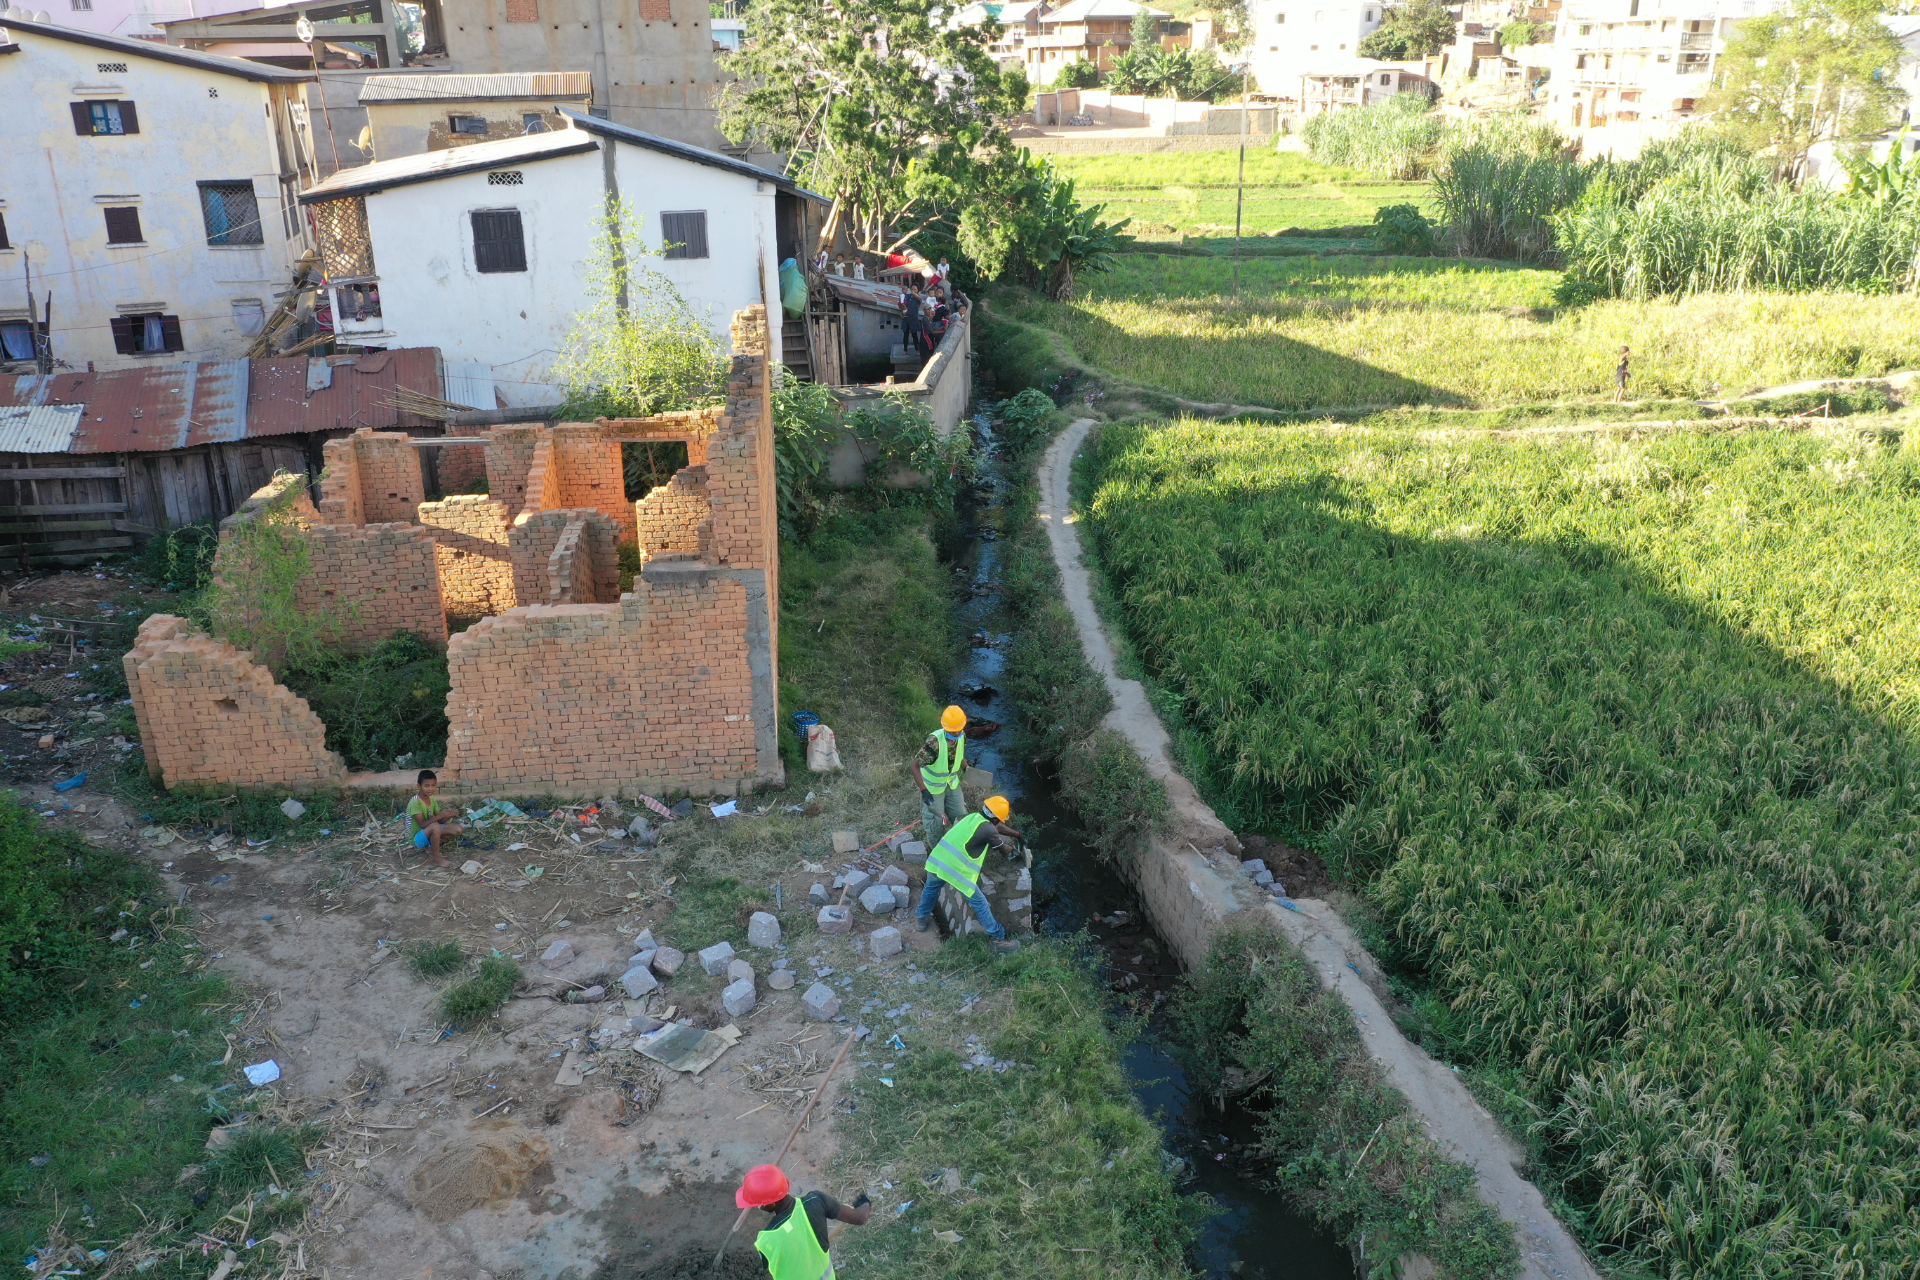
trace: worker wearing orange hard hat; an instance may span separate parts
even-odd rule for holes
[[[930,844],[938,840],[949,825],[963,819],[967,813],[961,783],[965,762],[967,715],[961,707],[952,704],[943,711],[939,728],[928,734],[915,763],[920,789],[922,822],[926,840]]]
[[[1011,812],[1009,801],[1000,795],[987,796],[980,809],[955,822],[926,858],[927,879],[916,911],[916,929],[924,933],[932,927],[932,915],[942,883],[952,886],[968,902],[996,952],[1009,953],[1017,950],[1017,942],[1007,939],[1004,927],[994,918],[989,901],[977,885],[988,848],[1016,848],[1022,836],[1008,824]]]
[[[771,1221],[756,1234],[755,1245],[767,1263],[772,1280],[832,1280],[834,1273],[829,1252],[828,1220],[855,1225],[864,1225],[871,1215],[870,1199],[863,1193],[851,1204],[843,1204],[822,1192],[812,1191],[796,1199],[786,1176],[776,1165],[766,1164],[749,1169],[735,1197],[737,1208],[760,1208],[772,1215]]]

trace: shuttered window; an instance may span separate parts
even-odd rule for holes
[[[138,207],[129,206],[111,206],[103,208],[108,244],[135,244],[143,241]]]
[[[261,245],[264,241],[257,200],[251,182],[235,181],[231,182],[200,182],[199,187],[208,244],[218,246]]]
[[[137,134],[139,130],[136,107],[132,101],[106,100],[69,103],[76,134],[83,136],[112,136]]]
[[[661,213],[663,238],[667,246],[663,256],[667,259],[704,259],[709,257],[705,211],[682,211]]]
[[[476,270],[483,273],[524,272],[527,268],[521,217],[517,209],[473,211],[471,218],[474,241],[474,258]]]
[[[179,316],[155,313],[115,316],[111,322],[116,352],[123,354],[178,352],[184,350]]]

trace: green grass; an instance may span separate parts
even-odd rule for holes
[[[276,1180],[283,1189],[304,1188],[308,1131],[255,1124],[215,1159],[204,1150],[209,1129],[219,1119],[256,1108],[239,1069],[253,1054],[229,1062],[223,1035],[241,1011],[224,979],[207,974],[184,926],[189,922],[149,870],[116,852],[92,849],[74,836],[45,829],[9,795],[0,797],[0,985],[0,1190],[0,1255],[17,1262],[43,1249],[55,1227],[82,1249],[106,1249],[123,1271],[148,1254],[160,1255],[143,1275],[201,1277],[209,1268],[193,1235],[205,1231],[231,1240],[238,1228],[220,1217]],[[251,1219],[259,1236],[303,1212],[298,1194],[261,1202]],[[278,1245],[252,1256],[279,1268]],[[131,933],[119,943],[109,940],[122,927]],[[201,1173],[181,1176],[188,1165],[206,1166]]]
[[[523,975],[519,967],[508,960],[495,956],[483,957],[474,975],[447,989],[441,995],[439,1003],[441,1014],[450,1024],[466,1026],[490,1017],[509,997]]]
[[[1106,203],[1108,217],[1125,216],[1136,220],[1129,232],[1144,239],[1231,236],[1235,222],[1237,149],[1219,151],[1113,156],[1050,156],[1056,170],[1077,180],[1077,194],[1083,203]],[[1379,206],[1413,202],[1431,215],[1433,211],[1429,183],[1370,180],[1353,170],[1317,163],[1301,152],[1253,149],[1248,152],[1242,226],[1246,235],[1267,235],[1291,228],[1316,229],[1370,224]]]
[[[1014,319],[1057,330],[1088,365],[1201,402],[1228,402],[1298,411],[1361,405],[1482,407],[1612,396],[1612,369],[1622,343],[1634,348],[1631,394],[1637,398],[1728,396],[1800,379],[1875,375],[1920,364],[1920,336],[1906,298],[1839,294],[1697,295],[1674,301],[1605,301],[1575,310],[1548,311],[1558,273],[1490,263],[1380,257],[1319,260],[1255,260],[1241,264],[1241,300],[1228,297],[1231,265],[1219,259],[1126,254],[1115,271],[1090,279],[1085,296],[1064,304],[1013,294],[996,304]]]
[[[457,972],[465,966],[466,958],[458,939],[445,939],[435,942],[421,942],[410,945],[406,951],[409,968],[418,978],[429,980],[444,977]]]
[[[892,1067],[857,1071],[846,1091],[858,1109],[836,1118],[840,1165],[859,1186],[886,1168],[900,1189],[889,1194],[868,1227],[847,1232],[839,1241],[845,1272],[904,1280],[942,1280],[956,1276],[992,1276],[1002,1280],[1160,1280],[1191,1275],[1183,1258],[1197,1215],[1193,1205],[1176,1194],[1161,1159],[1160,1135],[1135,1102],[1117,1061],[1124,1036],[1104,1022],[1102,992],[1064,946],[1032,943],[1011,959],[995,962],[978,936],[950,943],[921,964],[951,989],[964,985],[1006,1011],[997,1021],[976,1019],[983,1049],[1020,1064],[1004,1073],[962,1069],[968,1021],[950,1015],[927,1019],[905,1033],[909,1049],[887,1051]],[[959,1170],[964,1190],[956,1196],[924,1183],[945,1167]],[[915,1006],[959,1002],[947,989],[921,986]],[[936,1231],[954,1231],[960,1243],[939,1240]],[[908,1198],[914,1207],[896,1214],[897,1202]]]
[[[1453,1056],[1538,1107],[1548,1171],[1587,1238],[1668,1277],[1906,1276],[1920,1253],[1920,1050],[1916,1050],[1920,793],[1920,625],[1907,603],[1920,596],[1920,450],[1891,429],[1624,431],[1501,440],[1382,431],[1184,423],[1103,431],[1089,518],[1101,558],[1201,788],[1234,826],[1300,830],[1381,912],[1389,961],[1436,998],[1421,1007]]]

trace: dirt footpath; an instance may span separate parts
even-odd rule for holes
[[[871,1006],[853,1005],[837,1023],[803,1016],[800,995],[821,978],[851,999],[855,971],[862,987],[926,982],[913,963],[940,935],[916,935],[906,911],[882,918],[857,909],[853,935],[812,934],[808,889],[848,859],[823,849],[818,863],[798,858],[777,892],[799,937],[738,953],[755,971],[758,1005],[735,1018],[719,1006],[725,978],[706,975],[693,951],[716,940],[683,937],[674,929],[674,879],[661,852],[618,841],[567,812],[500,825],[449,855],[457,869],[442,872],[403,852],[403,822],[381,821],[391,804],[361,810],[361,827],[295,843],[289,834],[255,848],[243,839],[149,826],[112,798],[81,789],[58,795],[43,784],[25,789],[54,824],[137,852],[194,913],[194,930],[212,969],[230,975],[250,1002],[231,1028],[234,1067],[275,1059],[282,1077],[244,1105],[321,1126],[327,1137],[310,1155],[305,1273],[333,1280],[661,1277],[704,1274],[734,1215],[732,1192],[744,1170],[773,1156],[859,1016],[887,1032]],[[466,1030],[449,1029],[435,1007],[447,980],[425,981],[409,968],[407,945],[453,938],[471,959],[497,953],[522,966],[528,983],[496,1016]],[[697,1075],[665,1069],[630,1047],[650,1017],[739,1030],[739,1041]],[[840,1086],[862,1065],[853,1052],[783,1165],[801,1188],[820,1186],[836,1148],[831,1126]],[[651,929],[688,951],[684,967],[644,1000],[616,998],[638,936]],[[906,949],[881,961],[859,950],[874,927],[900,925]],[[723,1274],[764,1274],[744,1231]],[[565,991],[601,985],[609,992],[601,1003],[566,1003]],[[573,958],[550,968],[540,959],[554,941],[568,943]],[[796,976],[786,991],[769,985],[778,961]]]

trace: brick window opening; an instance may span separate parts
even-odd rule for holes
[[[230,698],[218,699],[215,705],[221,711],[226,714],[235,715],[239,714],[240,709],[236,699]]]
[[[116,352],[122,354],[140,354],[184,351],[179,316],[156,313],[137,313],[115,317],[111,322]]]
[[[505,18],[507,22],[537,22],[539,18],[537,0],[505,0]]]
[[[103,209],[108,244],[137,244],[143,242],[143,238],[138,208],[129,206],[110,206]]]
[[[199,186],[208,244],[218,246],[263,244],[264,240],[257,200],[251,182],[201,182]]]
[[[521,215],[517,209],[473,211],[470,216],[474,240],[474,260],[476,270],[483,273],[524,272],[527,268]]]
[[[110,136],[131,135],[139,133],[137,111],[134,102],[118,100],[100,100],[96,101],[69,103],[76,133],[81,136]]]
[[[667,245],[663,256],[667,259],[704,259],[709,257],[705,211],[683,211],[661,213],[663,237]]]

